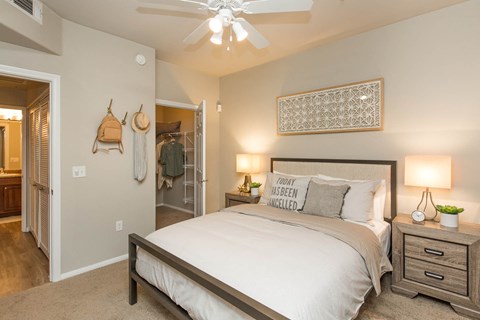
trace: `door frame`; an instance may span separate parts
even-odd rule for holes
[[[60,75],[52,74],[33,70],[14,67],[0,64],[0,74],[13,77],[26,79],[48,83],[50,90],[50,124],[49,128],[50,154],[49,174],[50,188],[49,200],[50,206],[49,210],[50,230],[49,253],[50,251],[49,264],[49,277],[50,281],[55,282],[61,280],[61,178],[60,129]],[[22,226],[22,230],[26,231],[26,198],[26,177],[23,173],[22,178],[22,184],[24,191],[22,191]],[[26,156],[22,156],[22,172],[27,172],[26,163]]]
[[[182,109],[191,110],[195,112],[199,107],[199,105],[192,104],[173,101],[161,99],[156,99],[155,101],[156,105],[160,105],[166,107],[177,108]],[[203,192],[202,211],[202,215],[206,215],[206,185],[204,181]],[[206,137],[204,137],[203,150],[203,166],[205,170],[207,166],[206,161]],[[204,104],[203,112],[206,112],[206,100],[202,100],[203,106]],[[203,123],[203,126],[206,126],[206,123]],[[205,131],[206,133],[206,128]]]

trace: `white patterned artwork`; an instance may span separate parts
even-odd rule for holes
[[[282,135],[362,131],[383,130],[383,78],[356,83],[309,92],[290,95],[277,98],[277,134]]]

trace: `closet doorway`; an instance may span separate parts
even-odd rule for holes
[[[204,150],[205,142],[205,100],[199,105],[192,105],[157,99],[155,120],[156,146],[156,203],[157,207],[156,214],[156,229],[187,219],[200,216],[205,214],[205,154]]]

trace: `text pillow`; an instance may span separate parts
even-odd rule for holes
[[[304,206],[309,183],[311,177],[294,177],[285,175],[273,174],[272,181],[270,198],[268,201],[268,205],[274,207],[294,211],[302,210]]]
[[[304,175],[296,175],[278,172],[279,171],[275,171],[272,173],[273,172],[268,172],[266,178],[266,180],[264,184],[264,190],[262,195],[258,203],[259,204],[268,205],[269,200],[270,200],[272,184],[272,180],[274,176],[278,175],[295,178],[309,178],[309,179],[314,176]]]

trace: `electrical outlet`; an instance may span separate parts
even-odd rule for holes
[[[123,229],[123,220],[118,220],[120,221],[116,221],[115,227],[117,232],[122,231]]]

